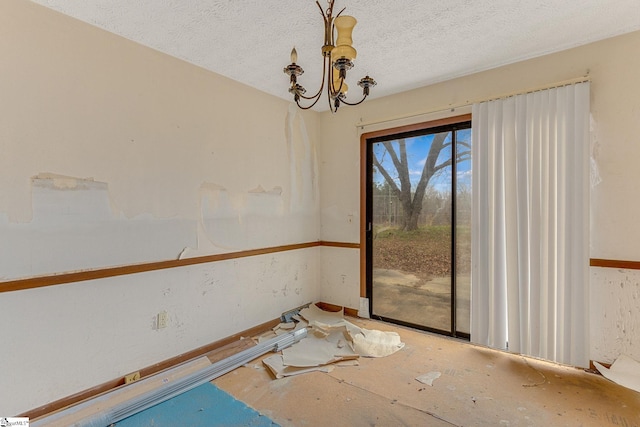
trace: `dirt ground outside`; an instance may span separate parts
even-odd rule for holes
[[[451,329],[451,231],[449,226],[432,226],[409,232],[389,228],[378,230],[374,237],[373,250],[373,315],[381,316],[428,327],[447,331]],[[457,233],[457,264],[456,268],[457,318],[457,332],[470,332],[470,230],[458,228]]]

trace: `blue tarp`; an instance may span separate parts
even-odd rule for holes
[[[267,417],[262,415],[209,382],[202,385],[171,399],[116,423],[116,427],[204,427],[223,426],[280,427]]]

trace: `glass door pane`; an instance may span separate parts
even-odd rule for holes
[[[372,169],[371,190],[371,285],[372,315],[390,319],[428,329],[438,330],[451,333],[452,329],[452,190],[452,131],[435,133],[372,143],[371,152]]]

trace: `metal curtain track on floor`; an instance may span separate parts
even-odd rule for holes
[[[142,411],[179,395],[212,380],[233,370],[268,352],[277,352],[298,342],[307,336],[307,329],[303,328],[296,331],[290,332],[258,344],[191,374],[136,397],[126,402],[117,405],[102,412],[83,419],[74,425],[85,427],[106,427]],[[65,410],[32,422],[32,427],[38,427],[45,426],[59,418],[67,415],[78,410],[78,406],[74,406]]]

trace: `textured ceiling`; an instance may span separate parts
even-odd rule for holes
[[[336,12],[346,6],[345,14],[355,16],[358,20],[353,36],[358,55],[348,80],[353,89],[358,79],[369,73],[379,83],[373,90],[372,97],[387,95],[583,44],[640,29],[640,0],[463,0],[336,0]],[[279,97],[288,99],[288,77],[281,71],[289,62],[290,49],[295,45],[299,55],[298,62],[306,71],[299,81],[313,93],[321,81],[322,18],[314,0],[31,0],[50,8]],[[320,109],[326,109],[326,102],[319,102]],[[319,0],[324,9],[327,0]]]

